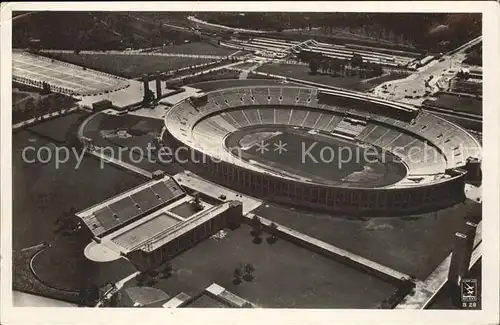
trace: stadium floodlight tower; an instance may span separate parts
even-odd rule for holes
[[[159,71],[156,71],[155,77],[156,85],[156,97],[158,100],[162,97],[161,82],[161,75]]]

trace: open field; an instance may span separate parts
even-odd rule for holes
[[[114,158],[119,159],[125,162],[151,172],[158,170],[164,170],[168,175],[173,175],[183,170],[180,166],[168,162],[168,157],[164,157],[164,163],[154,162],[148,158],[148,145],[153,149],[153,138],[156,133],[159,133],[163,125],[163,121],[134,115],[116,116],[108,115],[103,113],[95,116],[89,121],[83,131],[83,136],[93,139],[95,145],[99,146],[112,148],[115,151],[107,153],[114,155]],[[136,147],[133,151],[119,151],[121,147],[128,148]],[[117,132],[123,132],[128,135],[125,137],[119,137]],[[142,158],[139,155],[144,154]]]
[[[250,226],[243,225],[236,230],[230,231],[220,240],[208,239],[171,260],[173,271],[169,278],[159,280],[154,286],[173,297],[182,291],[190,295],[195,295],[214,282],[224,287],[231,292],[263,307],[288,308],[374,308],[395,289],[393,286],[374,277],[312,252],[281,239],[271,244],[267,239],[270,235],[264,232],[261,243],[254,243]],[[233,282],[233,270],[241,264],[251,263],[255,269],[253,280],[240,283]],[[136,279],[127,282],[125,286],[136,286]]]
[[[56,169],[55,156],[55,146],[50,140],[37,136],[25,131],[15,133],[13,139],[13,234],[24,234],[13,238],[13,249],[20,249],[38,244],[44,241],[49,242],[59,236],[58,227],[56,220],[73,209],[77,211],[104,200],[144,181],[143,179],[130,174],[120,169],[105,165],[103,169],[100,168],[100,161],[86,156],[77,169],[77,160],[74,154],[70,154],[68,162],[62,163]],[[48,163],[33,163],[25,162],[22,157],[23,149],[30,146],[36,150],[45,147],[54,155]],[[34,152],[28,151],[25,158],[31,160],[36,158]],[[47,153],[42,151],[41,155],[42,159],[47,159]]]
[[[59,60],[101,71],[127,78],[134,78],[139,77],[143,74],[151,74],[157,71],[165,72],[206,63],[213,61],[214,59],[195,58],[187,57],[172,57],[145,55],[123,54],[85,54],[63,53],[53,53],[50,55]]]
[[[236,52],[236,50],[219,47],[214,45],[202,42],[192,42],[194,43],[180,44],[182,45],[164,46],[154,52],[163,53],[177,53],[184,54],[215,55],[226,56]]]
[[[89,287],[94,284],[101,286],[109,282],[116,282],[135,272],[135,267],[127,260],[123,258],[110,262],[104,263],[93,262],[85,257],[84,252],[85,247],[91,240],[89,233],[85,228],[67,237],[60,237],[48,248],[40,252],[33,260],[32,264],[35,274],[43,283],[59,290],[78,291]]]
[[[65,143],[70,135],[68,134],[69,128],[73,127],[75,129],[82,121],[87,115],[80,112],[76,112],[63,116],[41,123],[28,127],[28,131],[37,135],[58,143]]]
[[[379,80],[375,79],[369,82],[363,83],[363,79],[358,76],[337,76],[323,75],[319,73],[313,75],[310,71],[309,66],[305,65],[284,64],[270,63],[271,64],[266,64],[257,69],[258,72],[270,73],[271,74],[298,79],[306,80],[312,82],[348,89],[360,91],[366,91],[382,83],[387,81],[401,78],[401,76],[391,75]]]
[[[466,205],[461,204],[432,213],[402,217],[386,217],[359,219],[301,211],[273,204],[265,204],[252,212],[256,214],[326,242],[407,274],[415,276],[424,280],[436,266],[450,253],[455,233],[459,228],[465,218],[480,218],[481,212],[481,205],[468,200]]]

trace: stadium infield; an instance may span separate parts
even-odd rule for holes
[[[241,158],[250,163],[256,162],[275,171],[312,180],[322,184],[367,187],[380,187],[395,183],[403,178],[406,174],[406,167],[387,152],[379,153],[372,149],[360,147],[351,141],[330,135],[312,134],[308,133],[308,129],[300,129],[288,127],[277,127],[260,127],[241,130],[230,135],[226,140],[227,148],[235,148],[243,136],[250,133],[254,136],[260,132],[273,132],[280,131],[281,133],[251,146],[250,148],[242,148]]]

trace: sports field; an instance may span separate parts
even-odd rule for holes
[[[85,54],[63,53],[53,53],[52,56],[59,60],[101,71],[127,78],[134,78],[139,77],[143,74],[151,74],[157,71],[165,72],[202,64],[217,60],[213,59],[185,57],[161,56],[129,54]]]
[[[368,187],[376,187],[388,185],[397,182],[405,176],[406,170],[402,164],[392,159],[392,155],[387,152],[385,158],[373,150],[360,147],[349,141],[331,136],[311,135],[306,131],[288,128],[282,128],[284,132],[265,141],[256,144],[249,148],[244,148],[242,158],[248,161],[255,161],[275,171],[311,179],[320,183],[343,185],[354,185]],[[234,142],[238,139],[227,139]]]
[[[109,75],[90,70],[85,70],[81,67],[66,64],[43,57],[31,54],[19,52],[14,52],[12,57],[13,63],[13,76],[43,82],[47,82],[53,86],[70,89],[78,93],[92,93],[121,88],[125,86],[127,82]],[[86,68],[98,68],[87,65],[83,64]],[[68,62],[79,64],[78,62],[72,62],[69,60]],[[66,54],[70,56],[75,54]]]

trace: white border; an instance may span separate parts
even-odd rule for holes
[[[495,1],[425,2],[416,1],[400,2],[209,2],[92,2],[1,3],[1,104],[0,133],[1,231],[1,259],[0,324],[106,323],[129,324],[155,323],[162,324],[248,324],[252,323],[321,324],[347,323],[368,324],[498,324],[499,300],[499,185],[498,127],[500,123],[500,107],[498,97],[500,71],[498,61],[500,57],[499,34],[500,5]],[[402,12],[483,12],[483,58],[484,100],[483,173],[484,177],[483,188],[483,311],[442,311],[428,310],[424,311],[384,310],[322,310],[302,309],[290,310],[256,309],[252,310],[182,309],[140,309],[44,308],[12,307],[11,276],[11,215],[12,211],[11,200],[11,143],[12,139],[11,124],[11,10],[64,10],[87,11],[92,10],[149,11],[283,11]]]

